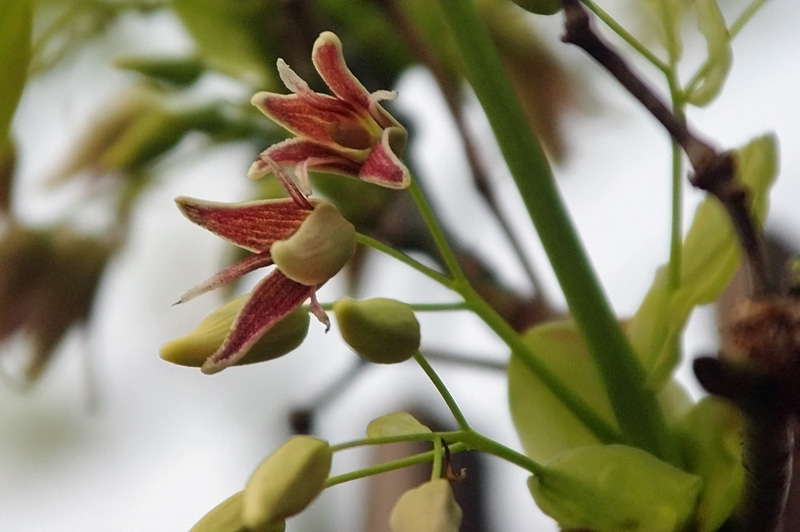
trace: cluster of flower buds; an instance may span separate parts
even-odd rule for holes
[[[278,73],[291,94],[257,93],[252,102],[267,116],[296,136],[265,149],[250,169],[249,177],[257,179],[273,173],[290,197],[232,204],[226,204],[183,197],[176,202],[187,219],[252,253],[184,294],[179,303],[231,282],[253,270],[272,265],[276,268],[246,296],[230,303],[207,318],[191,334],[163,346],[162,358],[180,364],[202,367],[204,373],[215,373],[231,365],[272,359],[296,347],[305,335],[307,324],[293,316],[305,301],[310,300],[311,312],[328,327],[329,319],[317,301],[315,292],[345,265],[356,249],[355,229],[330,202],[310,198],[309,170],[340,174],[392,189],[402,189],[410,184],[410,173],[394,152],[405,147],[406,131],[379,103],[394,96],[390,91],[368,92],[346,67],[339,38],[327,31],[318,37],[312,52],[313,64],[334,95],[316,93],[280,59]],[[381,323],[370,324],[401,340],[402,353],[391,356],[407,359],[419,346],[419,330],[412,312],[402,312],[402,325],[387,328]],[[370,349],[362,339],[357,344],[366,350],[366,358],[376,358],[375,349]]]

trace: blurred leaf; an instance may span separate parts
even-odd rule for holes
[[[114,62],[117,68],[134,71],[157,81],[166,82],[178,86],[188,86],[195,82],[203,72],[204,66],[199,59],[192,57],[146,57],[133,56],[119,58]]]
[[[553,518],[565,529],[588,529],[599,532],[682,532],[692,517],[701,483],[698,477],[680,470],[637,448],[616,444],[586,446],[561,453],[548,463],[541,472],[531,477],[528,482],[531,494],[542,511]]]
[[[3,7],[0,11],[0,78],[2,82],[0,86],[0,148],[5,143],[9,135],[9,128],[20,96],[24,87],[31,55],[32,0],[4,0]]]
[[[401,436],[409,434],[415,434],[431,432],[430,428],[424,425],[417,420],[410,414],[406,412],[394,412],[375,419],[368,424],[366,432],[368,438],[373,438],[397,436]]]
[[[9,214],[10,210],[16,164],[16,147],[14,143],[11,139],[4,139],[0,138],[0,216]]]
[[[732,51],[730,45],[730,38],[725,21],[720,11],[716,0],[696,0],[695,4],[698,26],[707,43],[707,68],[704,74],[686,96],[686,100],[690,103],[697,106],[704,106],[711,102],[720,92],[731,67],[732,59]]]
[[[689,471],[703,478],[703,485],[695,515],[697,532],[712,532],[717,530],[731,515],[739,500],[744,482],[745,472],[742,462],[743,419],[739,410],[729,403],[714,397],[706,397],[694,407],[675,430],[683,449],[684,459]]]
[[[682,54],[682,45],[680,32],[681,26],[681,22],[684,12],[685,0],[648,0],[656,17],[661,41],[669,56],[672,62],[677,62],[680,58]]]
[[[270,12],[277,9],[270,0],[239,0],[232,2],[225,0],[173,0],[174,9],[194,40],[201,55],[212,68],[263,89],[276,89],[276,82],[273,72],[274,64],[277,57],[274,44],[270,40],[267,21],[275,16]]]
[[[512,356],[508,368],[509,403],[512,419],[526,454],[537,462],[546,462],[564,450],[602,443],[523,362],[519,357]],[[524,334],[524,340],[547,369],[560,379],[564,385],[593,408],[600,417],[612,426],[617,426],[604,384],[591,356],[582,335],[571,320],[547,322],[531,329]],[[683,388],[677,382],[671,381],[658,393],[658,400],[667,421],[671,423],[681,418],[691,406],[691,401]]]
[[[629,336],[648,374],[649,385],[658,390],[666,382],[679,360],[677,342],[679,335],[694,307],[714,301],[729,283],[738,266],[740,258],[739,244],[733,231],[729,217],[716,198],[708,197],[697,209],[691,226],[683,244],[680,285],[676,291],[669,288],[666,267],[660,268],[646,296],[630,323]],[[777,174],[777,146],[774,136],[766,135],[752,141],[736,153],[737,177],[749,189],[752,208],[757,220],[763,223],[767,210],[767,193]]]

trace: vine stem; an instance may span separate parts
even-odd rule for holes
[[[356,235],[357,242],[377,250],[398,260],[446,287],[453,289],[455,284],[449,277],[420,262],[406,254],[378,240],[358,232]]]
[[[471,430],[469,424],[452,395],[434,369],[420,352],[416,352],[413,356],[415,360],[426,374],[433,384],[447,405],[457,422],[459,426],[463,431],[467,431]]]
[[[660,408],[652,391],[646,389],[644,371],[617,320],[594,273],[557,190],[550,167],[538,142],[532,135],[518,101],[511,88],[494,45],[472,2],[460,0],[441,0],[444,16],[450,27],[464,61],[465,73],[486,113],[502,152],[565,295],[572,315],[583,333],[590,351],[602,377],[612,406],[626,442],[645,449],[660,457],[674,461],[677,457]]]

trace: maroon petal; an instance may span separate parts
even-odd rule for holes
[[[312,54],[312,60],[318,72],[330,89],[337,97],[349,103],[358,109],[368,110],[370,106],[369,93],[348,68],[343,57],[341,41],[334,33],[327,31],[320,34],[315,42]]]
[[[285,239],[294,233],[310,213],[311,209],[300,207],[291,199],[273,199],[231,204],[214,202],[179,196],[175,201],[183,214],[193,222],[199,225],[236,245],[257,253],[268,251],[273,242]]]
[[[283,141],[268,148],[261,155],[251,166],[247,176],[253,179],[258,179],[273,172],[268,162],[270,159],[282,167],[293,167],[306,160],[319,161],[326,161],[319,164],[310,163],[308,167],[322,171],[357,177],[361,164],[348,158],[343,154],[349,154],[349,150],[345,151],[322,145],[306,139],[296,138]]]
[[[206,360],[202,367],[202,372],[208,374],[216,373],[240,360],[255,343],[274,325],[314,294],[315,287],[306,286],[289,279],[276,270],[256,286],[235,320],[230,332],[218,350]]]
[[[375,145],[366,161],[362,164],[358,177],[363,180],[389,188],[398,189],[407,188],[410,183],[410,172],[394,153],[390,144],[390,137],[395,134],[405,134],[401,128],[389,128],[384,131],[381,142]]]
[[[254,270],[272,264],[271,256],[269,252],[265,252],[258,254],[249,256],[242,260],[227,267],[207,280],[184,293],[175,304],[179,304],[184,303],[196,297],[221,286],[225,285]]]

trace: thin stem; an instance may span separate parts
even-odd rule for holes
[[[462,439],[463,442],[473,449],[495,455],[523,468],[532,473],[537,475],[543,473],[544,467],[526,456],[503,445],[474,431],[469,431]]]
[[[579,0],[613,31],[630,46],[654,66],[666,75],[670,75],[671,70],[669,65],[660,59],[621,25],[610,15],[591,0]]]
[[[661,457],[675,456],[660,408],[653,393],[645,388],[645,375],[634,351],[621,329],[592,268],[559,194],[548,162],[538,142],[531,133],[519,103],[512,90],[497,52],[475,9],[474,3],[461,0],[441,0],[445,17],[454,35],[464,61],[465,72],[488,118],[500,147],[566,297],[571,313],[581,330],[605,384],[615,415],[627,442],[648,450]],[[522,355],[530,365],[534,357]],[[515,333],[516,344],[523,344]]]
[[[431,481],[441,477],[442,472],[443,460],[443,447],[442,440],[437,437],[433,439],[434,447],[434,452],[432,468],[431,475]]]
[[[736,37],[757,12],[766,2],[766,0],[753,0],[734,22],[729,29],[729,37],[731,41]],[[682,91],[684,95],[692,93],[708,73],[712,65],[712,61],[709,57],[701,66],[691,78],[687,84],[685,89]]]
[[[430,379],[445,402],[456,420],[460,428],[465,431],[470,430],[469,424],[449,391],[439,376],[421,353],[419,352],[414,354],[414,359]]]
[[[326,488],[349,481],[407,467],[421,463],[428,462],[433,459],[435,453],[434,450],[405,457],[406,458],[392,461],[340,475],[329,477],[325,483]],[[461,452],[467,449],[466,445],[462,443],[456,443],[448,447],[451,453]]]
[[[682,194],[683,172],[683,160],[680,146],[675,140],[671,140],[671,220],[670,243],[670,253],[668,269],[668,287],[672,292],[679,288],[681,280],[683,240],[682,235]],[[674,62],[670,62],[671,72],[667,77],[672,101],[673,111],[679,119],[683,119],[683,105]]]
[[[336,452],[363,446],[388,444],[393,443],[413,441],[433,441],[436,439],[447,441],[458,441],[464,433],[463,431],[455,431],[451,432],[428,432],[381,437],[364,438],[340,443],[330,447],[332,452]]]
[[[375,249],[400,261],[446,287],[453,289],[454,285],[453,281],[445,275],[425,265],[406,254],[378,240],[358,232],[356,238],[359,243]]]
[[[452,303],[406,303],[416,312],[440,312],[459,311],[470,310],[470,307],[464,302],[456,302]],[[326,302],[321,304],[323,309],[329,311],[333,309],[335,302]]]
[[[439,361],[446,363],[454,364],[481,369],[485,369],[500,372],[506,371],[507,367],[507,362],[498,360],[491,359],[484,357],[479,358],[473,357],[466,357],[449,353],[426,350],[426,358],[430,360]]]
[[[432,237],[439,252],[456,284],[462,284],[467,283],[466,277],[458,262],[455,254],[447,241],[443,231],[425,195],[416,180],[412,179],[409,191],[419,211],[422,218]]]

